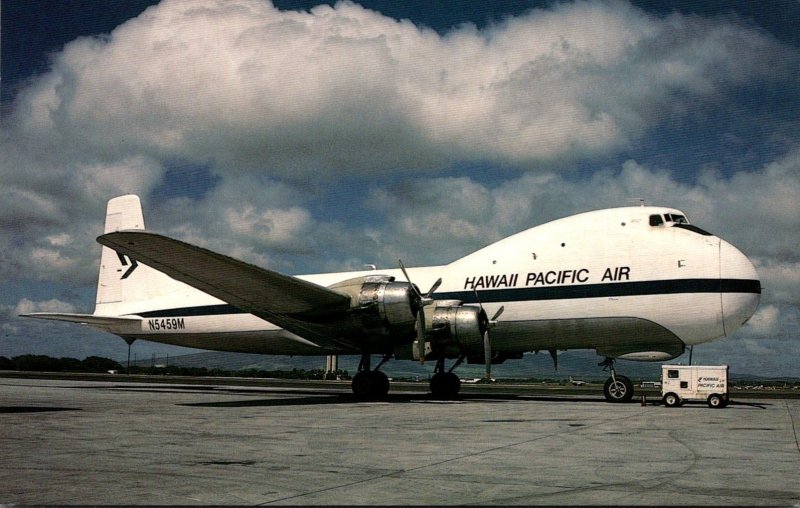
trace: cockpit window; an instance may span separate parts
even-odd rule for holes
[[[662,215],[658,214],[653,214],[649,216],[649,223],[651,227],[664,226],[675,227],[705,236],[712,236],[714,235],[696,226],[689,224],[689,222],[684,215],[673,213],[666,213]]]
[[[672,222],[676,224],[688,224],[688,221],[685,216],[678,214],[665,214],[665,217],[668,222]]]

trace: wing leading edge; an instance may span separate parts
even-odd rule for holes
[[[96,239],[99,243],[166,274],[174,279],[189,285],[289,331],[313,341],[322,346],[356,346],[343,337],[336,336],[335,330],[324,322],[343,316],[350,309],[350,297],[321,286],[290,276],[269,270],[196,246],[158,234],[144,231],[121,231],[104,234]]]

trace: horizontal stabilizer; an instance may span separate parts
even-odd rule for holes
[[[119,328],[123,326],[129,326],[133,324],[137,324],[141,322],[141,318],[133,317],[101,316],[90,314],[66,313],[56,313],[42,312],[40,313],[34,313],[22,314],[19,316],[42,319],[71,322],[90,326],[103,329],[110,328]]]

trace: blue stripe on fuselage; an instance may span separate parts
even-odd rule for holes
[[[761,293],[760,281],[747,279],[678,279],[672,280],[594,284],[583,284],[564,286],[530,287],[478,291],[481,303],[500,303],[518,301],[534,301],[655,295],[705,293]],[[156,310],[134,314],[146,318],[206,316],[214,315],[241,314],[246,312],[230,304],[213,305]],[[465,303],[477,303],[474,291],[460,291],[435,293],[434,298],[459,300]]]

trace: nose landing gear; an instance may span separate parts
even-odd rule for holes
[[[604,370],[609,369],[612,376],[605,382],[603,390],[605,398],[608,402],[619,403],[631,402],[634,394],[633,384],[627,376],[617,375],[614,368],[614,358],[607,358],[597,365],[604,366]]]

